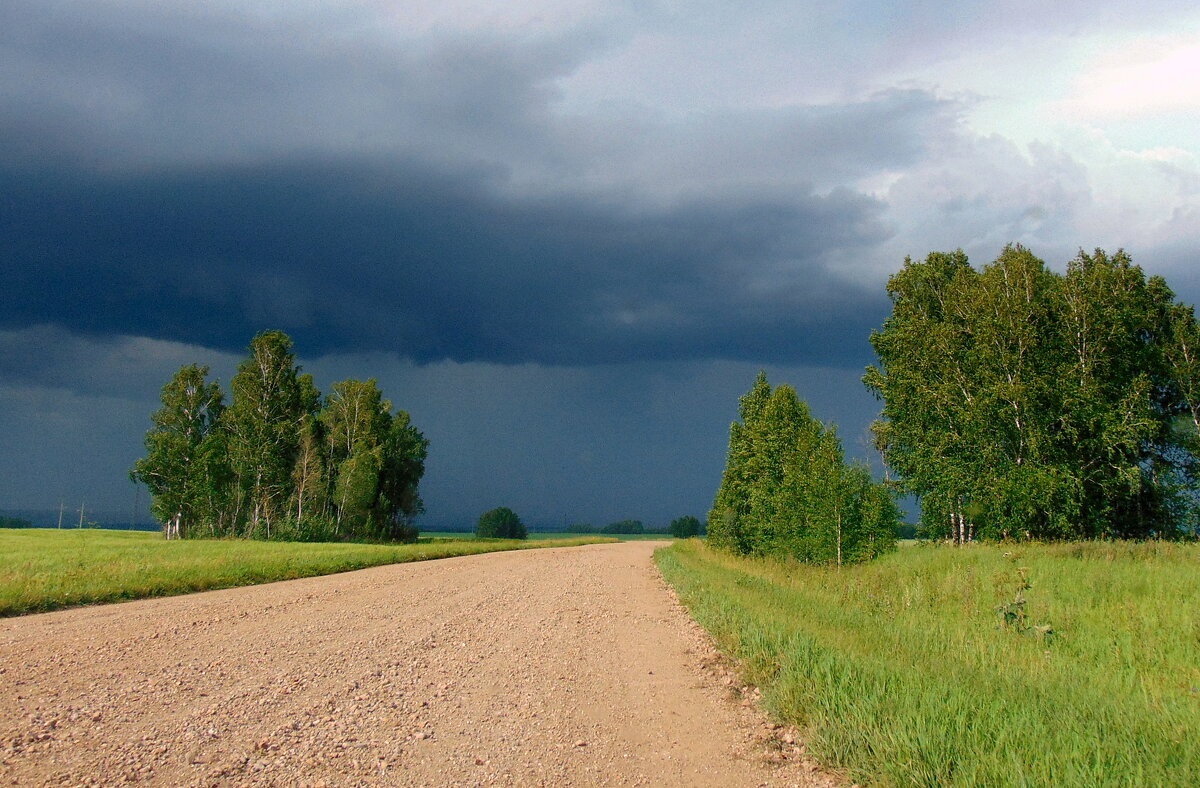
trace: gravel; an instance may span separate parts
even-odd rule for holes
[[[756,707],[757,690],[743,685],[676,601],[652,564],[653,541],[499,553],[375,568],[344,574],[0,620],[0,785],[325,786],[835,786],[839,782],[807,759],[797,732],[771,724]]]

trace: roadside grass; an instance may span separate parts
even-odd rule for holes
[[[335,573],[382,565],[508,550],[572,546],[615,541],[596,537],[578,537],[530,542],[512,540],[424,539],[413,544],[297,543],[232,540],[193,540],[165,541],[159,533],[86,529],[0,529],[0,616],[12,616],[72,606],[171,595]]]
[[[803,728],[814,756],[862,783],[889,786],[1200,786],[1200,544],[1130,543],[949,547],[914,544],[866,565],[838,569],[728,556],[690,539],[656,552],[657,563],[691,612],[762,691],[768,708],[779,719]]]

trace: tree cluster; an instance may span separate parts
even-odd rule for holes
[[[688,515],[673,520],[668,528],[668,534],[676,538],[688,538],[701,535],[704,529],[702,524],[698,518]]]
[[[1163,278],[1146,276],[1125,253],[1080,253],[1060,275],[1021,246],[1009,246],[988,266],[976,271],[962,252],[929,254],[923,262],[909,259],[887,284],[894,312],[871,338],[880,364],[869,368],[863,382],[883,401],[883,416],[873,427],[878,447],[905,491],[920,497],[924,534],[963,542],[976,537],[1053,539],[1170,537],[1197,532],[1196,499],[1200,417],[1200,333],[1192,307],[1178,303]]]
[[[527,539],[527,530],[525,525],[514,511],[506,507],[500,507],[484,513],[479,518],[476,529],[476,536],[482,538]]]
[[[383,398],[374,380],[337,382],[325,398],[296,364],[289,336],[277,330],[257,335],[231,382],[232,403],[226,407],[219,383],[207,381],[208,368],[194,364],[183,367],[162,390],[162,408],[152,415],[153,426],[145,438],[146,456],[136,462],[130,477],[147,485],[152,497],[152,511],[171,537],[243,537],[310,540],[363,538],[389,540],[416,538],[412,518],[423,510],[418,491],[428,444],[404,411],[392,412],[392,404]]]
[[[708,542],[715,546],[741,554],[791,556],[803,561],[839,564],[865,560],[895,548],[899,512],[886,486],[874,482],[866,465],[846,463],[837,431],[816,420],[791,386],[771,387],[764,372],[760,373],[751,391],[740,399],[740,422],[732,423],[727,464],[708,522]]]
[[[631,519],[611,523],[603,527],[600,531],[601,534],[610,535],[637,535],[647,533],[644,523],[639,520]]]

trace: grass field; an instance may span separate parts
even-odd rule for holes
[[[1099,543],[1004,547],[907,546],[871,564],[837,570],[726,556],[692,539],[657,552],[658,564],[695,616],[739,662],[777,717],[807,729],[810,748],[818,758],[866,784],[891,786],[1195,786],[1200,779],[1200,545]]]
[[[592,537],[531,541],[422,538],[418,543],[407,545],[266,542],[235,540],[188,540],[167,542],[157,533],[84,529],[0,529],[0,616],[11,616],[77,605],[193,592],[354,570],[372,566],[506,550],[588,544],[614,540]]]

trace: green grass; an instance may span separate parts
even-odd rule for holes
[[[10,616],[80,605],[186,593],[348,571],[379,565],[535,547],[573,546],[614,540],[588,537],[535,541],[422,538],[418,543],[405,545],[342,543],[294,543],[235,540],[202,540],[164,541],[158,533],[85,529],[0,529],[0,616]]]
[[[1200,780],[1200,545],[1101,543],[1004,547],[907,546],[875,562],[840,570],[726,556],[690,539],[657,552],[658,565],[697,619],[739,663],[777,717],[805,729],[814,756],[865,784],[896,786],[1195,786]],[[1014,603],[1022,583],[1018,567],[1028,569],[1024,624],[1007,625],[997,608]]]

